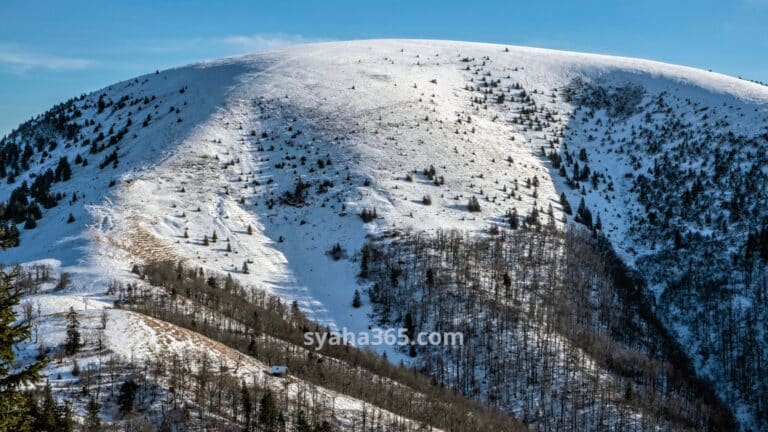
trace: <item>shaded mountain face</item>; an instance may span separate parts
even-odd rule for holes
[[[768,257],[765,194],[768,135],[768,88],[704,71],[638,60],[494,45],[425,41],[361,41],[300,46],[268,53],[214,61],[151,74],[67,101],[22,125],[0,141],[0,219],[18,246],[0,253],[3,264],[41,262],[73,281],[55,296],[74,298],[101,296],[110,282],[137,283],[131,267],[165,261],[184,262],[298,304],[310,319],[329,328],[367,331],[371,326],[434,329],[461,306],[485,304],[487,326],[467,329],[473,341],[499,335],[497,342],[519,340],[522,332],[537,343],[509,344],[483,361],[473,357],[437,368],[435,360],[448,352],[374,347],[396,361],[402,359],[435,380],[542,429],[580,425],[594,429],[654,423],[660,429],[743,427],[765,428],[768,403],[765,261]],[[402,289],[415,283],[410,293],[426,287],[428,269],[415,263],[393,277],[385,263],[404,261],[413,235],[424,235],[433,246],[452,228],[468,237],[458,251],[490,250],[486,242],[500,236],[514,239],[510,251],[527,244],[530,250],[498,262],[480,255],[460,259],[484,271],[474,272],[449,265],[443,247],[424,246],[436,272],[446,272],[444,289],[476,285],[480,290],[457,292],[449,307],[426,295],[406,299]],[[566,297],[576,291],[584,305],[568,310],[531,300],[546,298],[535,272],[551,274],[552,289]],[[630,354],[618,359],[586,346],[599,336]],[[361,250],[380,251],[368,277],[360,279]],[[673,372],[629,373],[625,365],[641,359],[649,368]],[[512,378],[503,380],[489,372],[501,358]],[[594,316],[556,323],[547,316],[556,313]],[[596,381],[596,391],[575,397],[574,386]],[[520,290],[504,298],[505,274]],[[537,243],[549,245],[541,260],[530,254]],[[567,240],[583,229],[590,233],[577,244]],[[352,307],[355,289],[364,293],[361,307]],[[547,370],[533,373],[544,358],[553,358]],[[632,275],[630,293],[617,273]],[[571,332],[564,322],[584,325],[584,332]],[[571,263],[588,255],[595,264]],[[62,313],[52,301],[46,314]]]

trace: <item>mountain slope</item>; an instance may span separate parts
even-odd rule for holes
[[[1,218],[17,223],[21,245],[1,253],[1,263],[45,261],[70,274],[73,282],[56,294],[62,301],[102,296],[110,282],[135,283],[132,266],[163,260],[179,261],[295,301],[312,320],[332,328],[368,331],[374,310],[367,300],[361,310],[351,307],[359,270],[358,253],[367,240],[406,230],[419,232],[453,228],[483,235],[492,226],[509,228],[509,221],[595,225],[599,214],[600,229],[627,264],[639,270],[659,303],[658,315],[681,344],[701,376],[714,380],[717,391],[744,426],[765,424],[766,379],[757,379],[757,389],[744,382],[737,362],[749,363],[755,375],[765,371],[764,294],[737,275],[724,282],[729,288],[710,297],[727,296],[736,307],[711,314],[703,328],[692,328],[714,299],[689,299],[711,289],[711,274],[693,270],[705,265],[722,275],[745,268],[738,258],[750,232],[763,230],[762,193],[768,88],[709,72],[639,60],[472,43],[420,41],[366,41],[319,44],[203,63],[139,77],[75,99],[18,128],[1,142],[0,200],[7,202]],[[758,340],[737,339],[740,353],[731,358],[729,344],[711,341],[711,331],[725,339],[716,322],[728,314],[749,316],[752,328],[729,328],[729,333],[757,335]],[[751,280],[760,280],[762,260],[749,258]],[[519,418],[533,416],[534,407],[505,407]],[[727,223],[713,209],[726,208],[728,219],[737,206],[743,215]],[[325,253],[338,242],[346,258],[335,261]],[[378,347],[392,358],[410,361],[404,352]],[[375,209],[377,218],[366,224],[358,215]],[[467,211],[471,196],[477,199],[481,212]],[[71,168],[71,180],[62,166],[62,156]]]

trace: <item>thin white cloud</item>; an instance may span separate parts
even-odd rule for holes
[[[92,66],[96,63],[91,60],[36,53],[30,52],[13,47],[5,46],[0,46],[0,65],[7,67],[13,70],[22,72],[32,69],[63,70],[78,70],[87,68]]]
[[[224,37],[219,39],[223,44],[236,48],[248,51],[260,51],[278,48],[291,45],[306,43],[317,42],[322,41],[322,39],[312,38],[307,38],[301,35],[271,34],[256,34],[252,35],[237,35]]]
[[[219,37],[200,37],[173,39],[148,40],[129,44],[133,50],[155,53],[178,53],[193,52],[202,50],[219,52],[223,55],[237,53],[243,53],[269,50],[292,45],[322,41],[326,39],[309,38],[302,35],[282,34],[252,34],[250,35],[231,35]]]
[[[117,59],[111,53],[98,53],[99,60],[53,55],[33,51],[16,44],[0,44],[0,70],[22,73],[33,70],[62,71],[82,70],[95,67],[104,68],[126,67],[137,68],[148,67],[145,63],[156,67],[155,63],[143,60],[128,61],[132,58],[143,58],[147,55],[179,55],[193,59],[212,55],[217,57],[255,52],[275,49],[291,45],[323,41],[328,39],[309,38],[302,35],[290,34],[255,34],[247,35],[235,35],[170,39],[154,39],[122,42],[123,48],[115,51],[124,53]]]

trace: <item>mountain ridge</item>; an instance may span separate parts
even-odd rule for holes
[[[646,256],[655,264],[659,250],[648,235],[632,231],[646,219],[638,193],[658,194],[658,187],[635,181],[657,153],[623,146],[678,142],[662,125],[672,114],[680,125],[707,125],[709,111],[715,120],[712,131],[759,140],[768,101],[768,88],[746,81],[696,69],[643,60],[500,45],[412,40],[372,40],[321,43],[198,63],[125,81],[74,100],[49,119],[42,116],[5,137],[0,147],[4,160],[0,201],[5,202],[24,180],[34,184],[51,167],[51,182],[25,194],[32,198],[13,214],[21,234],[21,246],[1,253],[0,262],[45,262],[74,278],[61,296],[90,297],[114,280],[136,284],[132,266],[162,259],[182,260],[297,303],[311,319],[333,328],[370,329],[370,303],[358,310],[350,306],[354,289],[364,289],[357,280],[359,252],[368,240],[403,230],[434,232],[438,228],[453,228],[483,235],[494,227],[508,230],[511,220],[560,226],[599,225],[626,263],[647,271]],[[641,86],[643,94],[626,119],[610,115],[607,108],[623,97],[625,83]],[[741,422],[760,424],[750,404],[736,405]],[[62,156],[72,165],[72,180],[55,180]],[[338,243],[348,258],[333,262],[325,253]],[[685,243],[689,225],[680,223],[673,243]],[[660,281],[648,280],[658,302],[666,289]],[[685,333],[676,315],[664,318],[677,333]],[[58,204],[36,212],[31,205],[48,199]],[[387,348],[388,356],[410,362],[408,354]],[[478,198],[480,212],[467,211],[469,198]],[[357,214],[375,210],[377,218],[362,222]],[[699,343],[682,337],[689,356]],[[52,126],[53,134],[37,134],[40,124]],[[703,107],[687,109],[686,99]],[[88,158],[88,166],[68,161]],[[647,126],[647,135],[632,134]],[[36,227],[22,228],[32,218]],[[573,88],[570,102],[563,92]],[[25,145],[32,154],[24,161]],[[728,105],[724,116],[716,108]]]

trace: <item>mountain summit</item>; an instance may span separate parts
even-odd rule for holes
[[[768,347],[766,271],[768,256],[768,87],[711,72],[643,60],[490,44],[412,40],[374,40],[314,44],[200,63],[141,76],[62,103],[23,124],[0,141],[0,220],[16,246],[0,252],[1,264],[23,264],[21,279],[40,334],[21,348],[27,359],[66,344],[65,315],[71,309],[92,332],[85,351],[63,354],[45,370],[61,392],[76,387],[71,364],[104,370],[104,353],[136,366],[159,356],[207,352],[248,383],[271,363],[291,362],[291,355],[248,351],[247,338],[275,338],[295,350],[306,350],[294,337],[309,326],[358,332],[404,326],[408,332],[462,330],[465,347],[372,347],[374,352],[415,368],[436,387],[454,390],[468,399],[428,391],[386,367],[363,362],[360,383],[386,377],[430,400],[443,400],[487,416],[488,423],[540,429],[762,429],[768,425]],[[469,430],[446,415],[418,417],[428,411],[387,404],[369,394],[288,365],[299,387],[280,395],[298,405],[305,385],[341,402],[325,417],[333,427],[352,430],[373,406],[405,425],[428,424],[442,429]],[[242,425],[242,412],[220,414],[219,420]],[[336,352],[323,354],[354,369],[354,360]],[[294,330],[263,328],[268,317]],[[235,305],[260,304],[247,318]],[[241,345],[223,329],[249,335]],[[153,382],[166,393],[174,385],[160,378]],[[160,412],[147,400],[145,411]],[[190,395],[189,404],[207,404]]]

